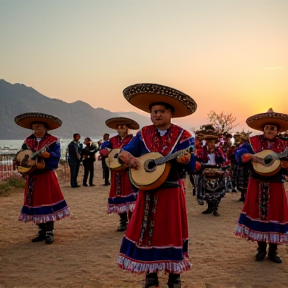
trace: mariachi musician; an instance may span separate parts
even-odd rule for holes
[[[237,163],[235,156],[236,152],[243,144],[247,143],[249,139],[249,134],[252,132],[247,132],[241,131],[243,132],[236,132],[234,135],[234,139],[235,141],[230,153],[229,156],[233,165],[233,182],[238,191],[240,191],[241,195],[239,199],[239,201],[245,202],[246,193],[250,174],[251,174],[251,163],[249,162],[241,163]]]
[[[249,240],[258,241],[258,250],[254,261],[263,261],[267,253],[266,248],[269,243],[268,259],[276,263],[282,263],[281,259],[277,254],[277,245],[281,244],[288,243],[288,211],[287,198],[283,183],[284,179],[283,174],[287,175],[288,169],[288,163],[287,158],[281,158],[287,155],[286,146],[286,142],[275,136],[280,132],[288,130],[288,115],[275,112],[271,108],[265,113],[257,114],[248,118],[246,122],[249,127],[263,132],[263,134],[250,137],[249,143],[243,145],[236,151],[236,160],[240,163],[244,163],[251,162],[253,166],[253,174],[250,176],[247,191],[245,202],[235,230],[235,234]]]
[[[60,144],[57,138],[47,132],[60,127],[62,123],[60,119],[51,115],[35,112],[37,113],[27,113],[19,115],[15,119],[15,123],[22,127],[33,130],[33,134],[26,138],[22,146],[22,150],[16,155],[16,165],[21,173],[25,170],[26,178],[24,197],[24,204],[20,212],[19,220],[26,222],[33,222],[39,226],[38,236],[31,241],[36,242],[45,240],[45,244],[52,244],[54,240],[53,235],[54,225],[54,221],[62,219],[70,214],[69,209],[63,196],[56,176],[54,170],[58,168],[58,163],[60,159]],[[31,157],[27,158],[29,152],[38,154],[36,161]]]
[[[220,146],[218,145],[220,140],[220,135],[211,124],[201,126],[203,137],[206,143],[203,147],[201,155],[196,156],[202,164],[201,175],[199,179],[197,195],[198,203],[201,204],[199,199],[205,200],[208,204],[208,208],[201,214],[211,214],[211,213],[215,216],[221,216],[218,212],[219,203],[225,194],[225,185],[224,172],[221,168],[221,166],[226,160],[225,156]]]
[[[140,187],[136,205],[121,246],[117,264],[123,269],[146,274],[145,287],[158,287],[159,283],[157,272],[164,272],[169,273],[168,288],[174,288],[181,287],[180,273],[191,268],[188,258],[188,228],[184,182],[181,177],[184,166],[189,167],[192,172],[195,168],[196,162],[195,156],[188,152],[194,143],[194,139],[189,132],[171,122],[172,117],[182,117],[187,116],[195,112],[197,106],[194,100],[186,94],[172,88],[156,84],[143,83],[129,86],[123,92],[124,96],[129,103],[144,111],[149,113],[153,125],[146,126],[141,129],[128,145],[123,148],[119,156],[120,160],[130,167],[131,180]],[[157,174],[164,166],[172,169],[164,169],[163,173]],[[154,179],[155,175],[159,175],[159,179]],[[136,173],[139,177],[132,178]],[[164,164],[169,160],[169,165]],[[157,165],[163,161],[163,165]]]
[[[110,190],[107,207],[107,213],[118,213],[120,220],[120,224],[116,231],[120,232],[126,230],[128,222],[128,218],[130,218],[135,206],[137,195],[137,190],[131,183],[129,177],[129,169],[126,167],[120,167],[121,166],[117,158],[111,157],[113,158],[108,157],[113,154],[113,149],[120,149],[129,143],[133,139],[133,134],[128,134],[128,129],[135,130],[139,129],[139,124],[135,121],[131,119],[124,117],[114,117],[109,119],[105,122],[108,127],[117,131],[117,135],[112,137],[101,145],[100,154],[103,155],[108,155],[105,161],[107,165],[111,170],[111,183]],[[119,167],[116,166],[116,169],[113,168],[110,162],[116,160]]]

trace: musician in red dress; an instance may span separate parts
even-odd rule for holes
[[[59,118],[43,113],[25,113],[15,117],[15,123],[22,127],[33,130],[33,134],[26,138],[22,146],[22,150],[30,149],[34,152],[42,150],[37,159],[36,169],[29,174],[25,176],[26,182],[24,196],[24,203],[19,218],[20,221],[29,222],[33,222],[39,226],[38,236],[31,241],[36,242],[45,240],[46,245],[54,242],[53,234],[54,226],[54,221],[59,220],[70,215],[69,209],[63,196],[56,176],[54,170],[58,168],[58,163],[60,159],[60,144],[59,139],[46,132],[60,127],[62,123]],[[25,165],[29,165],[31,158]],[[16,163],[17,166],[25,164]]]
[[[245,202],[237,226],[235,230],[235,234],[246,239],[258,242],[258,251],[255,257],[255,261],[263,261],[267,253],[266,248],[269,243],[268,258],[275,263],[282,263],[281,258],[277,254],[277,245],[280,244],[288,243],[288,210],[286,194],[283,183],[284,179],[283,174],[287,175],[288,167],[288,163],[287,158],[280,158],[279,168],[273,170],[269,170],[269,166],[263,165],[274,163],[268,153],[261,169],[253,167],[253,172],[249,179]],[[288,115],[274,112],[271,108],[265,113],[258,114],[250,117],[246,120],[247,125],[252,128],[264,132],[264,134],[250,137],[248,144],[244,144],[236,151],[236,160],[240,163],[246,163],[250,161],[257,164],[257,153],[267,150],[271,150],[277,153],[283,152],[286,146],[285,142],[277,137],[277,134],[288,129]]]
[[[135,206],[137,195],[137,189],[133,187],[129,179],[129,172],[128,168],[125,168],[121,170],[111,170],[111,183],[109,196],[108,200],[107,211],[108,214],[113,213],[118,213],[120,217],[120,224],[116,231],[120,232],[125,231],[127,227],[128,219],[133,211]],[[133,138],[133,134],[128,134],[128,129],[136,130],[139,129],[139,124],[135,121],[131,119],[124,117],[116,117],[108,119],[105,123],[108,127],[117,131],[118,135],[111,137],[110,140],[104,142],[101,146],[100,153],[106,154],[113,149],[121,148],[128,144]]]
[[[136,206],[129,224],[121,246],[117,263],[120,268],[133,272],[146,274],[145,287],[159,287],[157,272],[164,272],[169,273],[168,288],[181,287],[180,274],[184,271],[190,269],[191,265],[188,259],[188,226],[185,195],[183,181],[180,176],[185,164],[193,171],[196,163],[194,155],[186,153],[171,161],[171,169],[164,183],[159,187],[152,190],[139,190]],[[125,97],[130,103],[146,112],[149,112],[153,125],[144,127],[140,130],[130,143],[123,148],[119,156],[120,160],[132,169],[139,169],[139,163],[136,158],[151,152],[158,152],[165,156],[170,155],[175,152],[189,147],[194,144],[194,140],[190,133],[182,128],[171,123],[171,117],[183,117],[194,113],[197,107],[195,101],[186,94],[171,88],[154,84],[138,84],[127,87],[123,92]],[[144,178],[150,175],[143,175]]]

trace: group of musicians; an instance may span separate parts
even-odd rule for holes
[[[172,118],[183,117],[193,114],[197,108],[196,102],[189,96],[173,88],[156,84],[143,83],[129,86],[122,91],[125,99],[132,105],[150,114],[152,124],[139,129],[138,123],[131,119],[123,117],[110,118],[106,122],[107,126],[117,131],[117,135],[104,142],[99,151],[107,157],[107,165],[111,165],[111,184],[107,207],[107,213],[118,213],[120,222],[117,231],[125,231],[117,262],[119,267],[132,272],[145,273],[145,288],[159,287],[158,272],[168,273],[168,288],[181,288],[181,273],[191,268],[188,255],[188,226],[183,171],[188,172],[191,176],[198,203],[203,205],[205,200],[209,206],[203,213],[219,216],[218,207],[227,185],[226,169],[230,168],[232,177],[232,188],[241,191],[241,201],[245,201],[235,232],[239,237],[258,242],[258,250],[254,260],[261,261],[266,257],[266,247],[269,243],[268,259],[276,263],[283,262],[277,254],[277,244],[288,243],[288,206],[283,180],[288,171],[288,162],[286,157],[287,141],[281,139],[276,135],[288,129],[288,115],[274,112],[271,108],[265,113],[255,115],[247,119],[247,125],[264,133],[249,138],[248,133],[237,133],[233,145],[230,140],[232,135],[228,133],[224,135],[225,143],[221,144],[221,136],[212,125],[203,125],[195,134],[195,138],[186,130],[172,123]],[[59,118],[42,113],[25,113],[16,117],[15,122],[22,127],[34,130],[32,135],[25,139],[22,149],[38,153],[37,157],[17,159],[17,166],[22,167],[33,167],[26,175],[25,197],[19,220],[31,221],[39,226],[38,236],[32,242],[45,240],[46,244],[53,243],[54,221],[59,220],[69,215],[69,209],[62,194],[54,171],[57,167],[60,156],[60,145],[56,138],[47,132],[61,126],[62,122]],[[130,129],[138,130],[136,137],[128,133]]]

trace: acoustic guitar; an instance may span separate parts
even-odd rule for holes
[[[279,160],[288,156],[288,148],[286,148],[283,152],[279,153],[277,153],[271,150],[264,150],[255,154],[256,157],[252,160],[252,164],[254,169],[257,174],[264,176],[272,176],[279,172],[281,168],[281,160]]]
[[[112,170],[123,170],[128,167],[127,166],[123,164],[121,164],[118,160],[118,156],[121,150],[121,148],[115,148],[117,149],[112,149],[109,153],[106,159],[105,158],[105,162],[108,168]]]
[[[16,167],[19,173],[23,175],[28,175],[32,173],[36,168],[39,169],[43,169],[45,168],[45,164],[43,160],[41,161],[43,162],[38,162],[38,155],[42,152],[49,146],[55,142],[53,142],[43,146],[42,148],[35,152],[29,149],[25,149],[20,151],[16,154]]]
[[[145,190],[152,190],[157,188],[163,184],[167,178],[170,171],[171,165],[170,161],[178,157],[183,155],[185,153],[191,153],[195,150],[193,146],[189,146],[188,148],[181,150],[169,155],[164,156],[158,152],[152,152],[148,153],[136,158],[138,162],[138,166],[137,170],[132,168],[129,169],[130,180],[132,184],[140,189]]]

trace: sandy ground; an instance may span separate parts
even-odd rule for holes
[[[58,172],[63,193],[71,211],[71,217],[55,222],[55,242],[51,245],[47,245],[43,242],[31,243],[31,239],[36,236],[38,229],[33,223],[20,223],[17,219],[22,203],[22,193],[15,193],[8,197],[0,197],[0,287],[81,287],[85,288],[96,287],[127,287],[139,288],[143,287],[144,275],[133,274],[127,271],[123,271],[116,266],[116,261],[124,232],[115,232],[118,222],[118,215],[106,215],[106,204],[110,186],[103,186],[101,163],[97,161],[95,173],[95,187],[82,187],[74,189],[70,188],[68,179],[64,177],[62,171]],[[279,253],[283,260],[283,264],[275,264],[268,260],[259,263],[254,261],[257,244],[234,236],[233,231],[242,207],[242,202],[238,201],[239,193],[228,194],[223,198],[219,209],[220,217],[200,214],[207,207],[198,205],[192,194],[191,185],[187,185],[187,201],[190,237],[189,253],[193,266],[191,270],[182,274],[183,287],[213,288],[218,287],[288,287],[288,248],[283,245],[279,246]],[[167,287],[167,275],[159,274],[160,288]],[[79,178],[81,182],[82,169]]]

